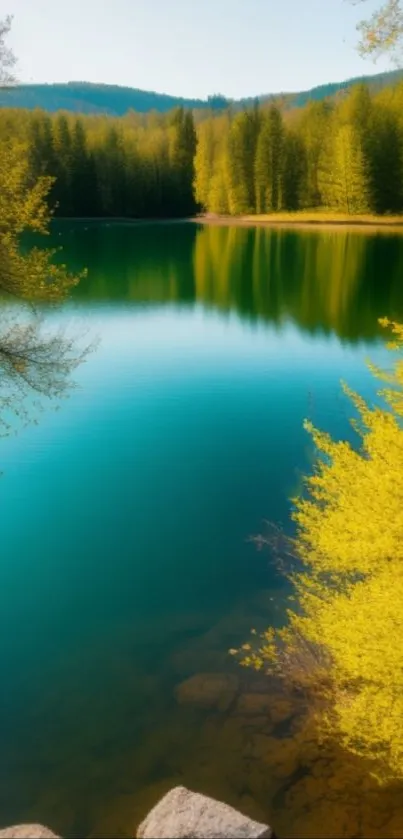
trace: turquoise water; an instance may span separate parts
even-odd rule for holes
[[[272,821],[286,835],[308,836],[324,827],[294,827],[315,799],[305,788],[292,798],[293,779],[300,782],[298,759],[280,771],[267,760],[262,738],[267,737],[266,750],[274,754],[275,731],[261,713],[246,722],[235,703],[227,710],[178,703],[175,690],[187,678],[204,672],[236,676],[240,693],[262,690],[245,671],[240,672],[226,651],[247,639],[249,629],[282,620],[286,585],[269,553],[257,552],[248,537],[261,531],[266,518],[290,528],[290,499],[312,461],[312,452],[302,424],[306,415],[338,436],[349,437],[348,408],[340,394],[340,377],[370,397],[374,386],[364,364],[368,352],[376,362],[385,359],[377,317],[403,317],[403,239],[393,236],[341,232],[302,233],[192,225],[97,225],[64,223],[55,228],[54,240],[63,244],[69,267],[88,266],[89,274],[67,305],[45,316],[49,329],[60,325],[79,340],[99,342],[74,375],[77,387],[56,413],[45,405],[38,423],[0,441],[2,550],[0,580],[0,624],[2,781],[0,795],[0,823],[39,820],[65,836],[130,836],[147,809],[171,786],[182,782]],[[359,829],[374,813],[358,814],[359,802],[348,803]],[[326,836],[345,835],[335,816]]]

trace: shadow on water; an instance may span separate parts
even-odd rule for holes
[[[86,324],[95,314],[105,331],[100,354],[89,360],[83,389],[63,409],[57,425],[45,419],[36,433],[20,435],[0,485],[3,529],[0,589],[1,743],[0,823],[41,821],[65,837],[129,837],[150,807],[173,785],[182,784],[222,799],[260,820],[272,822],[281,837],[396,837],[402,834],[401,790],[378,790],[365,767],[332,746],[319,746],[297,697],[288,696],[280,686],[237,667],[227,650],[246,641],[251,630],[282,622],[287,591],[271,560],[246,542],[264,517],[288,522],[290,495],[312,456],[301,429],[309,389],[317,388],[318,418],[335,433],[346,433],[346,417],[334,408],[340,374],[361,383],[362,347],[378,347],[377,317],[403,318],[403,239],[338,232],[305,233],[188,225],[55,224],[54,236],[62,242],[71,270],[88,265],[88,278],[74,291],[76,309]],[[202,310],[202,324],[193,316]]]

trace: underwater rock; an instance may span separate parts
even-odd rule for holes
[[[232,716],[239,730],[243,732],[245,736],[253,733],[254,732],[263,733],[267,735],[272,733],[274,726],[269,716],[241,715],[237,712]]]
[[[262,837],[275,838],[271,828],[266,825],[257,822],[243,815],[231,807],[201,794],[192,792],[184,787],[176,787],[169,792],[151,811],[139,827],[137,833],[138,839],[164,839],[180,837],[193,837],[193,839],[238,839],[258,839]]]
[[[393,839],[400,839],[401,836],[403,836],[403,816],[401,812],[395,812],[391,819],[383,824],[382,832],[378,829],[378,836],[381,835],[385,837],[393,837]],[[370,836],[369,829],[368,825],[368,833],[362,834],[366,836]]]
[[[264,822],[266,817],[263,810],[252,796],[247,794],[243,794],[238,800],[240,813],[241,812],[258,822]]]
[[[270,711],[270,716],[273,723],[278,724],[290,719],[294,715],[296,711],[295,705],[290,699],[279,697],[271,704]]]
[[[241,695],[236,706],[236,713],[245,716],[264,716],[265,714],[269,715],[270,711],[271,701],[270,696],[260,693],[246,693]]]
[[[211,673],[201,673],[189,678],[178,685],[175,691],[177,700],[181,704],[192,704],[202,708],[210,709],[213,708],[223,711],[227,710],[230,705],[235,698],[239,687],[239,681],[236,676],[227,674]]]
[[[329,793],[328,779],[324,778],[320,779],[308,775],[300,779],[293,785],[290,788],[286,794],[285,801],[286,807],[295,812],[303,811],[307,808],[316,807],[319,802],[327,802],[328,805],[330,800]],[[333,800],[339,800],[338,796]]]
[[[353,808],[346,806],[343,800],[332,801],[324,798],[313,803],[308,798],[300,811],[295,813],[295,821],[293,827],[290,831],[291,835],[297,837],[323,837],[323,839],[348,839],[358,836],[367,838],[368,834],[361,831],[359,813]],[[377,836],[387,837],[386,832]]]
[[[270,773],[271,777],[278,779],[290,779],[296,773],[300,766],[301,761],[298,746],[292,738],[276,738],[263,735],[256,735],[252,738],[255,757],[266,764]]]
[[[59,839],[59,837],[46,827],[38,824],[22,824],[13,826],[0,830],[0,839]]]
[[[183,783],[183,779],[178,777],[171,777],[146,786],[140,785],[130,793],[110,796],[106,796],[103,807],[98,804],[94,809],[90,832],[87,839],[109,839],[113,837],[132,839],[136,836],[138,826],[155,805],[176,785]]]
[[[227,666],[229,657],[226,649],[222,650],[207,649],[199,643],[193,643],[182,647],[174,651],[169,660],[169,670],[177,676],[182,678],[189,677],[202,670],[222,673],[223,669]]]

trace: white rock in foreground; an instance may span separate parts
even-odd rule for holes
[[[232,807],[200,794],[192,792],[183,787],[176,787],[163,797],[160,801],[151,811],[139,827],[137,833],[138,839],[256,839],[265,838],[274,839],[274,835],[270,827],[259,823],[240,813]]]
[[[60,839],[53,832],[43,825],[35,824],[22,824],[13,826],[0,830],[0,839]]]

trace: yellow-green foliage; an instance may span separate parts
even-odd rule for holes
[[[372,373],[385,383],[378,393],[384,407],[370,407],[361,397],[344,387],[358,413],[353,425],[361,436],[361,447],[356,451],[346,441],[338,442],[306,423],[319,453],[316,470],[305,482],[306,492],[295,501],[296,537],[292,547],[304,566],[292,576],[295,593],[295,606],[288,611],[288,624],[281,630],[270,629],[262,636],[260,648],[255,652],[247,645],[243,663],[261,669],[274,670],[291,684],[306,691],[309,707],[316,716],[319,735],[336,737],[347,749],[373,761],[374,772],[381,782],[403,777],[403,558],[403,359],[398,357],[390,374],[369,365]],[[388,347],[394,351],[403,347],[403,326],[383,320],[382,325],[391,329],[395,339]]]
[[[43,177],[34,180],[30,173],[26,147],[23,143],[2,141],[0,145],[0,290],[21,298],[56,300],[65,294],[78,280],[67,273],[64,266],[55,265],[52,260],[56,251],[34,248],[22,254],[20,244],[21,233],[28,232],[47,233],[50,215],[46,200],[52,182],[51,178]]]
[[[315,570],[334,573],[373,573],[391,560],[403,560],[403,506],[398,484],[403,488],[403,435],[401,424],[403,413],[403,360],[396,360],[393,374],[387,376],[372,366],[371,371],[379,378],[386,378],[388,386],[379,392],[386,404],[386,408],[368,406],[364,400],[344,385],[344,389],[358,411],[359,419],[352,422],[362,437],[362,445],[358,451],[345,441],[335,442],[329,436],[306,424],[317,448],[324,457],[318,461],[316,473],[305,480],[308,496],[296,500],[295,519],[299,525],[298,551],[304,562]],[[392,325],[396,338],[403,341],[403,327]]]
[[[89,348],[79,350],[72,339],[61,333],[46,334],[43,329],[43,317],[33,303],[40,301],[59,301],[80,278],[69,275],[64,265],[54,263],[55,250],[31,247],[25,234],[48,234],[51,214],[46,201],[54,178],[41,176],[45,169],[35,172],[30,158],[32,153],[27,134],[23,129],[24,117],[13,125],[7,114],[0,124],[0,295],[28,302],[23,313],[21,304],[17,307],[3,306],[0,321],[0,435],[15,429],[15,420],[30,422],[41,407],[40,398],[57,399],[67,393],[70,386],[70,374],[84,358]],[[16,62],[12,53],[6,46],[4,40],[10,29],[10,18],[0,22],[0,79],[4,84],[10,81],[9,69]]]
[[[403,9],[401,4],[401,0],[385,0],[372,14],[369,19],[363,20],[358,26],[361,36],[359,47],[361,54],[365,56],[368,55],[375,58],[385,53],[397,53],[401,48],[403,36]]]

